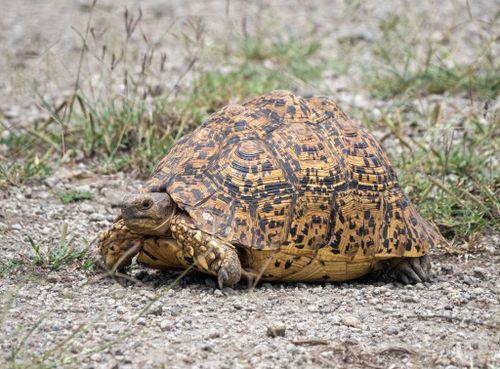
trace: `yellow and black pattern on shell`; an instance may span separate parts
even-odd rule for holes
[[[202,126],[179,141],[158,165],[145,190],[168,192],[177,204],[189,214],[199,228],[220,238],[249,250],[249,258],[260,264],[264,258],[271,258],[271,265],[297,272],[313,261],[317,263],[359,261],[360,275],[372,266],[373,260],[401,256],[417,257],[425,254],[441,237],[418,213],[398,184],[397,177],[386,155],[370,133],[354,126],[332,99],[319,97],[304,99],[286,91],[275,91],[240,105],[231,105],[210,116]],[[261,250],[263,254],[253,254],[252,250]],[[340,273],[356,274],[345,270]],[[330,267],[337,271],[340,267]]]

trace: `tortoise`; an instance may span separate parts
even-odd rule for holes
[[[345,281],[360,277],[374,270],[390,270],[404,283],[414,283],[428,280],[431,265],[428,251],[443,240],[438,231],[420,216],[398,183],[397,176],[381,146],[369,132],[354,125],[331,98],[323,97],[301,98],[287,91],[278,90],[238,105],[229,105],[214,113],[199,127],[179,140],[159,163],[148,181],[139,191],[124,198],[120,216],[109,230],[102,233],[99,243],[100,253],[107,267],[129,265],[136,254],[138,263],[155,268],[185,268],[192,266],[200,271],[217,276],[219,287],[235,285],[242,277],[272,281],[295,282]]]

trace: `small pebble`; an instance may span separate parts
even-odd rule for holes
[[[342,320],[344,324],[345,325],[353,327],[358,327],[360,324],[360,322],[358,318],[351,316],[346,316],[348,317],[344,317]]]
[[[278,326],[271,326],[267,328],[267,330],[266,335],[269,337],[285,337],[286,328],[284,325],[280,325]]]
[[[46,280],[51,283],[56,283],[60,281],[60,277],[55,273],[51,273],[47,275]]]
[[[102,355],[98,353],[95,353],[90,356],[90,359],[95,362],[99,362],[102,361]]]
[[[174,307],[171,307],[170,312],[171,316],[175,317],[181,315],[181,311],[182,312],[180,308],[176,306],[172,306]]]
[[[116,307],[116,312],[119,314],[126,314],[128,311],[125,306],[121,305],[118,305],[117,309]]]
[[[208,335],[209,340],[210,339],[219,338],[220,336],[220,332],[216,331],[212,332]]]
[[[390,326],[386,328],[385,333],[391,335],[395,335],[399,333],[399,329],[397,327],[393,326]]]
[[[314,305],[308,305],[307,310],[312,313],[317,312],[318,312],[318,306]]]
[[[80,208],[79,206],[80,211],[84,212],[85,213],[91,213],[95,211],[95,206],[92,205],[92,204],[84,202],[85,203],[80,204]]]
[[[173,327],[171,322],[166,320],[164,320],[159,323],[159,325],[161,330],[164,331],[171,331]]]
[[[123,352],[121,348],[117,347],[112,347],[111,349],[111,353],[114,355],[120,356],[118,355],[123,355]]]
[[[161,305],[157,303],[153,304],[148,311],[148,314],[154,315],[158,316],[163,314],[162,313],[163,309]]]
[[[475,277],[481,280],[485,280],[486,278],[487,273],[485,269],[478,267],[474,269],[473,272],[474,277]]]
[[[237,302],[233,304],[233,308],[237,310],[240,310],[244,307],[240,304],[242,303]]]
[[[205,343],[202,347],[202,349],[203,351],[212,352],[214,351],[214,346],[210,343]]]
[[[89,219],[92,221],[101,221],[106,220],[106,216],[102,214],[98,213],[93,213],[89,215]]]

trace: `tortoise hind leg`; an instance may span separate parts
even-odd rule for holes
[[[427,254],[420,257],[406,257],[396,258],[388,260],[388,266],[392,271],[397,279],[404,284],[420,283],[422,282],[429,281],[429,277],[431,268],[431,261],[430,256]]]

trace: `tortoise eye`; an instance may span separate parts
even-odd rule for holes
[[[152,204],[152,201],[151,201],[147,199],[145,200],[143,200],[141,204],[143,210],[147,210],[147,209],[151,208]]]

